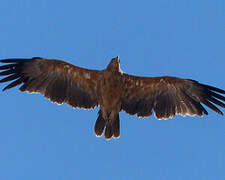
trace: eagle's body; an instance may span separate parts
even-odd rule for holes
[[[23,59],[10,59],[0,60],[7,65],[0,66],[0,76],[8,76],[0,80],[0,83],[14,80],[2,90],[5,90],[21,84],[20,90],[30,92],[39,92],[52,101],[61,104],[66,103],[74,107],[85,108],[93,108],[100,105],[100,108],[95,126],[95,135],[100,136],[104,133],[105,138],[109,140],[112,136],[116,138],[120,136],[120,127],[119,112],[122,110],[132,115],[136,114],[139,117],[146,117],[155,114],[156,118],[161,119],[173,118],[176,114],[184,115],[196,115],[201,116],[208,113],[202,105],[203,104],[222,115],[223,114],[215,104],[221,107],[225,108],[225,97],[220,94],[225,94],[224,90],[211,86],[201,84],[193,80],[166,76],[160,77],[141,77],[129,75],[122,72],[120,68],[120,62],[118,57],[113,58],[105,70],[91,70],[75,66],[60,60],[50,60],[41,58]]]
[[[110,138],[110,136],[119,137],[120,132],[119,131],[119,112],[121,111],[122,97],[123,99],[124,89],[123,90],[124,85],[122,79],[123,74],[122,73],[119,67],[119,62],[116,61],[118,60],[113,60],[103,72],[99,87],[100,87],[98,93],[99,100],[99,104],[101,109],[101,114],[99,111],[99,115],[98,122],[95,127],[95,131],[96,135],[101,135],[103,131],[105,126],[106,126],[105,135],[106,138]],[[98,127],[98,123],[102,123],[102,127],[100,124]]]

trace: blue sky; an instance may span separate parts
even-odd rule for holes
[[[94,69],[104,69],[112,57],[119,55],[121,59],[121,68],[127,73],[145,76],[152,76],[169,75],[193,79],[225,89],[224,73],[225,61],[224,47],[225,43],[225,1],[221,0],[160,0],[156,1],[144,0],[140,1],[128,0],[119,1],[87,0],[69,0],[65,1],[41,0],[36,1],[24,0],[2,0],[0,4],[0,40],[1,44],[0,53],[0,58],[31,57],[36,56],[61,59],[79,66]],[[225,122],[225,118],[207,109],[210,115],[202,118],[196,117],[184,117],[179,116],[171,120],[163,121],[157,121],[154,116],[144,119],[140,119],[135,116],[130,116],[124,113],[120,113],[121,125],[121,139],[107,141],[103,138],[96,138],[93,131],[98,109],[90,111],[86,110],[74,109],[66,105],[59,106],[50,102],[38,94],[30,94],[18,92],[18,87],[8,91],[0,93],[0,107],[1,111],[0,126],[0,179],[9,180],[50,180],[94,179],[101,180],[127,179],[178,180],[224,180],[225,176]],[[1,83],[0,88],[5,87]]]

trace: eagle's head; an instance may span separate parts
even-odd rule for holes
[[[120,68],[120,60],[118,56],[114,58],[113,58],[108,65],[106,70],[111,71],[123,73],[121,69]]]

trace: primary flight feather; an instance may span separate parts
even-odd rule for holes
[[[120,61],[118,57],[113,58],[105,70],[91,70],[75,66],[60,60],[53,60],[36,57],[29,59],[3,59],[0,62],[7,64],[0,66],[0,76],[7,76],[0,80],[0,83],[13,81],[2,90],[8,89],[21,84],[20,90],[30,92],[39,92],[52,101],[61,104],[66,103],[74,107],[85,108],[93,108],[100,106],[96,123],[94,129],[96,135],[100,136],[104,133],[104,137],[109,140],[111,137],[118,138],[120,135],[120,127],[119,112],[123,110],[131,115],[137,114],[140,117],[146,117],[155,114],[156,118],[161,119],[173,118],[176,114],[184,115],[196,115],[201,116],[208,113],[203,106],[203,104],[219,114],[223,115],[222,111],[215,105],[225,108],[225,97],[220,94],[225,94],[224,90],[212,86],[201,84],[194,80],[166,76],[158,77],[141,77],[129,75],[122,72],[120,68]]]

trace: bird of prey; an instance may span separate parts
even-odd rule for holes
[[[127,74],[122,72],[120,68],[120,59],[117,57],[113,58],[104,70],[91,70],[75,66],[66,62],[59,60],[53,60],[36,57],[29,59],[4,59],[0,61],[6,65],[0,66],[0,76],[7,76],[0,80],[1,84],[2,82],[13,81],[2,90],[8,89],[21,84],[20,91],[26,91],[30,93],[35,92],[40,93],[53,102],[60,104],[66,103],[76,108],[93,108],[100,106],[97,120],[95,124],[94,131],[97,136],[101,136],[104,131],[104,137],[109,140],[111,137],[118,138],[120,135],[120,125],[119,112],[122,110],[131,115],[136,115],[139,117],[144,117],[151,116],[153,112],[157,119],[165,119],[174,117],[176,114],[181,115],[196,115],[201,116],[208,113],[203,104],[219,114],[223,115],[222,111],[215,105],[225,108],[225,97],[220,94],[225,94],[224,90],[211,86],[200,83],[194,80],[167,76],[157,77],[140,77]]]

